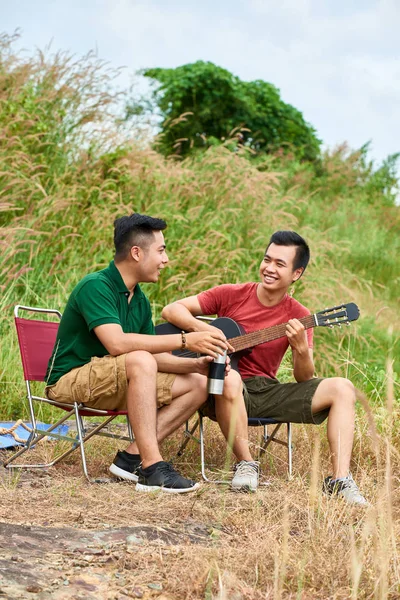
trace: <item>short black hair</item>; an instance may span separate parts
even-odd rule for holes
[[[266,251],[272,243],[283,246],[296,246],[296,253],[294,261],[293,270],[300,268],[306,269],[310,258],[310,250],[306,241],[300,235],[293,231],[282,230],[274,233],[269,240]]]
[[[147,247],[152,241],[154,237],[152,232],[164,230],[167,226],[166,222],[161,219],[148,216],[137,213],[134,213],[129,216],[125,216],[118,218],[114,221],[114,234],[115,256],[114,258],[117,262],[125,259],[133,246]]]

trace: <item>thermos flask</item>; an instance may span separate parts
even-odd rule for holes
[[[210,364],[208,378],[208,394],[215,394],[219,395],[223,393],[224,386],[225,372],[225,365],[226,361],[227,351],[224,351],[223,355],[218,354],[217,358],[214,359]]]

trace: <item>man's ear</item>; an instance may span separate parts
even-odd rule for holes
[[[138,261],[140,258],[141,251],[140,247],[136,246],[133,246],[130,250],[131,257],[136,261]]]
[[[301,267],[297,269],[296,269],[293,274],[293,278],[292,283],[296,282],[301,276],[303,274],[304,270],[305,269]]]

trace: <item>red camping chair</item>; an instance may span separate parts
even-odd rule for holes
[[[62,315],[58,310],[29,307],[18,305],[14,311],[15,321],[26,387],[32,426],[32,433],[24,446],[2,464],[7,468],[46,468],[56,464],[79,447],[81,454],[83,471],[86,477],[90,481],[87,469],[84,445],[87,440],[96,435],[133,442],[133,434],[127,416],[127,411],[113,411],[88,408],[78,403],[66,404],[50,400],[44,397],[33,395],[30,382],[44,382],[48,363],[55,343],[59,322],[53,322],[41,320],[34,320],[19,316],[20,312],[38,313],[54,315],[60,320]],[[50,462],[37,464],[14,464],[16,459],[48,436],[71,443],[71,448],[59,455]],[[49,404],[63,410],[67,413],[55,423],[45,430],[38,428],[34,402]],[[127,419],[129,437],[111,434],[103,430],[116,416],[125,415]],[[73,437],[57,433],[58,429],[67,419],[75,419],[77,436]],[[103,421],[88,431],[85,427],[83,417],[95,417],[106,417]]]

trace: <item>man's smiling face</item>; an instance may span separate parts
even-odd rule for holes
[[[267,291],[272,291],[285,290],[289,288],[291,284],[299,278],[303,272],[303,268],[294,269],[297,246],[285,246],[272,243],[267,249],[264,257],[260,265],[259,273],[262,287]]]
[[[140,249],[140,281],[145,282],[157,282],[161,272],[168,262],[168,257],[166,251],[166,247],[162,231],[154,231],[153,234],[154,240],[147,246]]]

